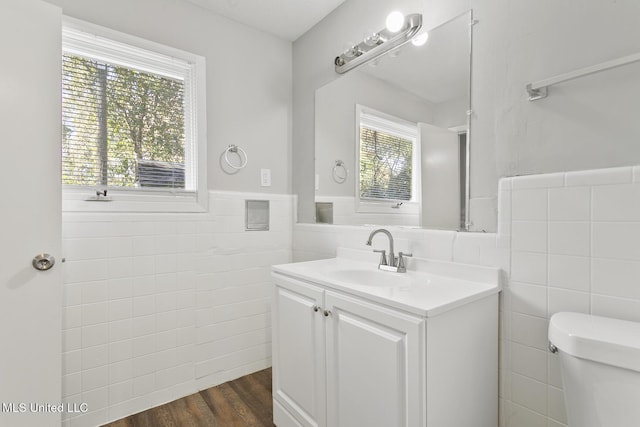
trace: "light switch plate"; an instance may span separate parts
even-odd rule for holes
[[[261,186],[266,187],[271,186],[271,169],[262,169],[260,170],[261,176]]]

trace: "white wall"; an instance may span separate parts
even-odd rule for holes
[[[497,183],[500,176],[636,164],[640,161],[640,145],[634,143],[639,134],[634,124],[635,105],[640,93],[639,64],[553,88],[549,98],[533,103],[528,102],[524,88],[527,83],[640,51],[640,27],[636,25],[640,10],[640,4],[634,0],[544,1],[526,2],[499,0],[411,0],[379,1],[349,0],[323,21],[295,42],[293,47],[294,87],[293,159],[294,191],[300,198],[300,220],[309,222],[314,179],[311,173],[313,146],[313,93],[316,88],[338,77],[333,70],[332,58],[343,49],[345,41],[361,39],[364,29],[381,27],[386,14],[393,9],[423,13],[425,27],[430,28],[472,7],[478,23],[474,27],[472,86],[471,179],[471,217],[475,229],[495,230]]]
[[[210,212],[205,214],[63,214],[63,252],[66,262],[61,264],[63,277],[63,400],[72,403],[87,403],[89,412],[85,414],[63,414],[65,425],[81,426],[100,425],[267,367],[271,365],[270,291],[272,286],[270,265],[290,262],[294,200],[289,196],[252,193],[210,192]],[[271,222],[269,231],[244,231],[244,200],[248,199],[270,199]]]
[[[468,107],[468,101],[466,97],[443,102],[435,105],[433,119],[430,124],[443,128],[447,128],[465,126],[468,118],[466,114]]]
[[[121,0],[99,1],[73,0],[45,0],[63,7],[63,14],[200,55],[206,58],[208,161],[208,189],[232,191],[245,191],[271,193],[290,193],[291,181],[289,170],[291,134],[291,43],[227,19],[185,1],[161,0]],[[249,161],[245,169],[234,175],[225,175],[220,166],[221,155],[229,144],[237,144],[247,152]],[[260,168],[272,169],[272,187],[260,187]]]

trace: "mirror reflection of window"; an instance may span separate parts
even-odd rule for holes
[[[414,141],[392,133],[377,130],[361,126],[360,131],[360,185],[361,197],[365,198],[395,200],[411,200],[412,165],[413,147]]]
[[[358,188],[358,193],[361,200],[385,202],[391,207],[399,207],[406,202],[418,202],[420,193],[416,190],[420,172],[420,168],[417,143],[417,125],[413,123],[358,105],[356,115],[359,119],[358,134],[358,163],[359,167]]]
[[[460,144],[459,135],[469,129],[470,95],[471,12],[468,11],[429,30],[429,40],[418,48],[409,42],[391,53],[345,73],[315,91],[315,162],[317,178],[314,197],[316,202],[334,202],[334,224],[361,224],[400,225],[453,230],[466,229],[469,185],[467,155],[471,146],[470,139]],[[412,178],[417,184],[408,185],[408,158],[385,162],[375,157],[376,147],[380,158],[382,134],[386,129],[376,129],[373,157],[379,162],[377,166],[391,168],[392,172],[383,172],[371,165],[362,166],[360,160],[360,115],[356,105],[360,105],[370,116],[386,118],[390,115],[393,122],[403,124],[407,121],[417,128],[417,149],[410,156],[420,169],[412,166]],[[336,159],[342,160],[351,173],[343,185],[336,183],[331,174]],[[360,170],[366,168],[377,179],[361,182]],[[396,185],[394,194],[390,177],[386,184],[382,178],[392,175],[395,183],[402,181],[404,186]],[[364,139],[373,139],[373,135],[364,135]]]

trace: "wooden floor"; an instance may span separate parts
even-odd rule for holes
[[[273,427],[272,417],[271,368],[252,374],[191,395],[155,408],[133,415],[106,425],[108,427],[197,427],[201,426],[214,427]]]

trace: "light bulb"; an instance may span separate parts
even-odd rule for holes
[[[401,12],[395,11],[389,14],[386,19],[386,27],[390,32],[394,33],[398,31],[403,27],[404,23],[404,16]]]
[[[358,50],[357,46],[352,42],[350,41],[345,44],[345,49],[343,53],[343,56],[350,58],[357,56]]]
[[[411,41],[414,46],[421,46],[425,44],[428,39],[428,32],[424,32],[414,37]]]
[[[364,38],[364,43],[368,46],[375,46],[379,43],[380,39],[380,37],[379,33],[369,33],[369,35]]]

